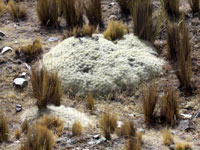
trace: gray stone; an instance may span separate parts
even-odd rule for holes
[[[189,125],[190,121],[188,120],[184,120],[180,121],[180,123],[178,127],[179,130],[185,130],[189,128]]]
[[[4,47],[1,52],[1,54],[5,54],[6,52],[14,50],[10,47]]]
[[[28,82],[26,79],[22,78],[15,78],[13,82],[13,83],[16,87],[23,88],[27,86]]]
[[[21,112],[22,110],[22,105],[18,104],[17,103],[15,108],[16,112]]]
[[[47,40],[50,42],[53,42],[58,40],[59,39],[55,37],[51,37]]]

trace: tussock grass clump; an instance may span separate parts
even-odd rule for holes
[[[179,7],[179,0],[163,0],[163,6],[166,12],[171,19],[174,19],[179,17],[180,16]]]
[[[27,120],[26,120],[22,123],[21,128],[22,132],[26,134],[28,131],[30,127],[29,128],[29,124]]]
[[[3,0],[0,0],[0,16],[4,13],[5,9],[5,5]]]
[[[16,3],[12,0],[9,0],[7,8],[8,8],[8,11],[13,20],[17,20],[22,19],[22,20],[27,18],[27,13],[25,7],[18,3]]]
[[[174,140],[173,142],[173,137],[169,130],[167,129],[168,128],[164,129],[162,133],[163,143],[164,145],[169,146],[172,144],[173,144]]]
[[[125,146],[125,150],[141,150],[142,140],[142,133],[141,132],[137,132],[139,133],[135,134],[135,136],[129,137],[129,139]]]
[[[42,25],[52,27],[57,27],[59,23],[58,22],[58,2],[57,4],[56,0],[39,0],[37,3],[37,9],[36,7],[37,15]]]
[[[185,26],[184,20],[181,21],[179,29],[180,37],[180,44],[178,48],[177,46],[177,60],[178,68],[176,74],[178,79],[180,83],[180,88],[189,93],[191,93],[192,90],[191,85],[192,69],[191,64],[192,66],[191,57],[191,51],[192,51],[190,42],[189,38],[189,34],[188,30]]]
[[[139,37],[141,39],[149,41],[153,43],[154,43],[155,40],[159,32],[160,28],[161,22],[159,17],[153,18],[152,13],[153,13],[152,2],[151,0],[135,0],[134,3],[132,11],[133,21],[134,26],[133,30],[135,35]]]
[[[126,15],[130,15],[131,13],[131,6],[133,5],[133,1],[135,0],[116,0],[116,1],[119,5],[122,13]]]
[[[165,91],[165,93],[163,97],[162,97],[161,114],[161,118],[166,121],[169,125],[174,125],[175,123],[175,121],[179,116],[178,101],[177,103],[178,99],[178,98],[177,94],[172,87],[168,87]]]
[[[43,67],[39,70],[32,69],[32,73],[31,80],[33,92],[34,95],[37,100],[37,105],[39,109],[46,108],[47,105],[51,103],[57,106],[59,106],[61,101],[62,94],[61,85],[57,73],[49,72],[47,71],[45,67]]]
[[[38,125],[34,125],[36,126],[33,126],[29,132],[28,132],[26,140],[23,142],[21,144],[20,150],[52,150],[54,145],[55,145],[55,139],[53,134],[49,129],[44,126]]]
[[[15,129],[14,134],[15,138],[18,139],[20,138],[21,134],[20,130],[19,129]]]
[[[192,150],[192,148],[190,144],[188,143],[177,143],[175,147],[175,150]]]
[[[136,133],[136,129],[134,127],[133,121],[124,121],[122,126],[120,128],[119,135],[122,136],[135,137]]]
[[[85,24],[85,26],[84,24],[82,28],[80,27],[74,27],[73,30],[73,36],[78,37],[82,37],[87,36],[92,37],[93,34],[95,30],[96,29],[92,26],[87,25],[89,24]]]
[[[112,20],[111,21],[110,20],[107,28],[106,31],[104,31],[103,35],[105,36],[103,37],[109,40],[114,41],[118,39],[121,39],[124,35],[128,33],[129,31],[127,26],[122,23],[124,22],[120,22]]]
[[[78,136],[82,134],[83,128],[80,122],[79,121],[75,121],[72,127],[72,135],[74,136]]]
[[[0,113],[0,142],[7,142],[9,137],[9,131],[7,119],[3,113]]]
[[[200,0],[189,0],[189,3],[193,13],[199,13],[200,11]]]
[[[35,59],[38,55],[42,53],[42,44],[40,40],[41,39],[35,39],[32,44],[29,44],[20,48],[20,52],[22,55],[22,59],[25,59],[26,62],[30,62]],[[17,51],[16,49],[16,54],[19,53],[18,49]]]
[[[95,101],[92,95],[92,93],[88,93],[87,100],[87,106],[89,110],[93,110],[94,109],[94,105]]]
[[[44,115],[42,118],[37,121],[37,125],[40,125],[44,127],[44,126],[48,128],[50,130],[55,130],[57,134],[57,135],[61,135],[62,132],[64,128],[64,123],[63,121],[59,119],[59,117]]]
[[[102,11],[101,0],[89,0],[89,2],[86,2],[85,5],[86,15],[89,21],[90,25],[94,25],[95,26],[99,25],[101,26],[103,25],[102,16]]]
[[[60,8],[64,10],[62,10],[66,23],[66,25],[70,27],[78,26],[82,26],[83,24],[83,1],[79,0],[61,0],[61,2],[62,8]]]
[[[149,85],[149,88],[145,90],[143,97],[142,104],[144,114],[145,122],[148,126],[149,124],[150,126],[151,122],[152,124],[155,118],[155,107],[158,99],[157,92],[157,86],[154,82],[150,87]]]
[[[109,112],[105,112],[103,116],[101,117],[99,123],[100,121],[100,127],[103,132],[104,136],[107,140],[111,140],[111,135],[109,134],[114,133],[115,130],[117,126],[117,117],[115,115],[111,115]]]

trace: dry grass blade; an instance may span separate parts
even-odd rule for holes
[[[46,69],[47,68],[42,67],[42,69],[38,70],[32,69],[32,74],[31,79],[32,87],[35,98],[37,98],[37,104],[39,109],[44,108],[46,108],[47,104],[53,104],[57,106],[59,106],[61,101],[62,93],[61,86],[57,73],[48,72]]]
[[[9,0],[8,5],[8,11],[13,20],[17,20],[16,21],[20,19],[26,19],[27,18],[27,14],[26,10],[23,6],[18,3],[15,3],[13,0]]]
[[[172,144],[173,144],[173,136],[172,135],[168,129],[164,129],[162,133],[163,143],[164,145],[169,146]]]
[[[109,23],[107,28],[106,31],[104,31],[103,35],[105,36],[103,37],[109,40],[114,41],[118,39],[121,39],[124,35],[128,33],[129,31],[127,26],[122,23],[124,22],[118,22],[113,20],[112,19]]]
[[[22,123],[21,128],[22,132],[26,133],[24,134],[28,133],[29,127],[28,121],[26,120]]]
[[[155,118],[155,114],[154,112],[158,97],[157,96],[157,86],[155,83],[153,84],[145,91],[144,92],[143,100],[142,103],[144,115],[145,121],[147,125],[149,125],[154,122],[153,121]]]
[[[193,13],[199,13],[200,11],[200,0],[189,0],[189,3]]]
[[[140,131],[136,136],[136,133],[134,137],[129,137],[129,139],[125,146],[125,150],[141,150],[142,140],[142,134]]]
[[[75,136],[80,136],[82,133],[83,128],[82,127],[81,123],[79,121],[75,121],[72,127],[72,135]]]
[[[190,144],[185,142],[186,143],[177,143],[175,147],[175,150],[192,150],[192,148]]]
[[[7,119],[4,114],[0,112],[0,142],[4,142],[8,141],[9,135],[9,131]]]
[[[0,16],[4,13],[5,9],[5,5],[3,0],[0,0]]]
[[[116,0],[116,1],[119,5],[122,13],[126,15],[130,15],[131,12],[131,8],[133,4],[133,0]]]
[[[169,17],[171,17],[171,19],[174,19],[179,17],[180,16],[179,7],[179,0],[163,0],[163,6]]]
[[[91,93],[89,93],[87,97],[87,105],[89,110],[93,110],[94,109],[94,105],[95,101]]]
[[[99,25],[101,26],[103,25],[102,14],[102,9],[101,0],[89,0],[89,2],[86,2],[85,5],[86,15],[88,19],[90,24],[95,26]]]
[[[134,29],[133,30],[135,35],[139,37],[141,39],[149,41],[153,43],[154,43],[155,40],[159,32],[161,24],[160,17],[153,18],[152,14],[153,12],[152,4],[151,0],[145,1],[147,0],[135,0],[134,3],[132,11],[133,21],[134,25]]]
[[[58,25],[58,5],[56,1],[57,0],[39,0],[37,4],[37,9],[36,7],[38,17],[42,25],[47,26],[53,27],[57,27]]]

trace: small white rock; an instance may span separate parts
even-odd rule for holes
[[[192,115],[188,114],[181,114],[181,116],[185,119],[191,119],[192,117]]]
[[[15,78],[13,82],[14,84],[14,85],[18,87],[23,88],[28,84],[28,81],[26,79],[22,78],[16,78],[16,80]]]
[[[10,47],[4,47],[1,52],[1,54],[3,54],[10,50],[10,51],[14,50]]]
[[[124,123],[120,121],[117,121],[117,127],[120,128]]]

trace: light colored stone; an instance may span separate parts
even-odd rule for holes
[[[5,54],[6,52],[14,50],[10,47],[4,47],[1,52],[1,54]]]
[[[127,88],[134,89],[147,80],[150,80],[154,77],[161,75],[163,71],[162,67],[164,63],[164,61],[155,56],[157,54],[156,51],[150,43],[139,40],[137,37],[131,34],[125,36],[115,44],[112,42],[106,39],[100,34],[95,34],[92,38],[88,37],[78,38],[71,37],[65,40],[54,47],[47,53],[43,57],[43,65],[49,70],[54,71],[58,71],[58,75],[62,83],[63,88],[65,92],[72,91],[74,95],[79,96],[85,96],[89,91],[95,96],[105,96],[111,93],[116,92],[123,90]]]
[[[51,105],[46,107],[48,109],[41,111],[40,112],[36,106],[26,110],[21,116],[21,118],[22,122],[26,120],[34,120],[38,118],[44,114],[52,115],[57,116],[62,120],[64,121],[64,127],[71,128],[73,124],[76,120],[80,121],[83,127],[89,127],[93,126],[92,122],[87,115],[83,113],[78,111],[74,108],[68,107],[66,107],[62,105],[58,107],[56,106]]]
[[[26,79],[22,78],[15,78],[13,82],[13,83],[16,87],[25,88],[23,87],[27,86],[28,82]]]

